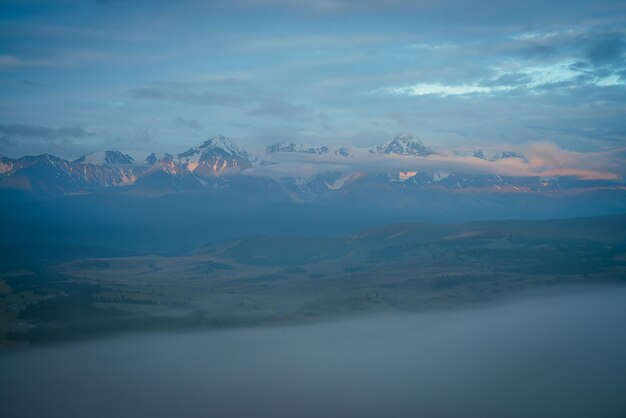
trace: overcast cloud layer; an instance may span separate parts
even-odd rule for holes
[[[341,1],[298,2],[289,0],[185,1],[0,1],[0,153],[13,157],[48,152],[69,157],[104,148],[179,152],[212,135],[223,133],[244,146],[260,148],[270,142],[285,140],[315,144],[345,144],[364,147],[390,140],[397,132],[412,132],[434,148],[475,147],[548,143],[567,151],[605,153],[626,146],[626,4],[622,1],[474,1],[445,0],[423,1]]]

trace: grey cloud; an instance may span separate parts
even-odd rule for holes
[[[391,86],[387,91],[393,94],[418,95],[440,95],[445,96],[456,95],[527,96],[561,89],[567,96],[572,96],[571,92],[563,91],[588,85],[598,88],[621,89],[620,83],[615,81],[615,75],[621,80],[626,68],[626,61],[624,57],[624,35],[608,32],[590,34],[584,30],[574,31],[563,30],[555,33],[524,33],[514,36],[513,41],[499,42],[501,41],[487,42],[487,46],[466,46],[470,50],[475,49],[486,58],[477,57],[475,53],[468,55],[476,61],[479,71],[465,71],[464,66],[459,66],[465,72],[454,80],[441,71],[434,73],[432,77],[415,76],[420,82],[413,84]],[[530,48],[544,48],[553,52],[544,56],[524,57],[524,61],[520,61],[520,51],[526,51]]]
[[[162,2],[132,1],[80,12],[92,17],[86,24],[63,13],[46,16],[47,24],[33,24],[39,19],[19,19],[0,29],[10,47],[0,59],[7,68],[5,83],[17,83],[26,78],[46,84],[46,90],[26,86],[5,91],[5,101],[13,105],[12,115],[34,115],[31,120],[22,117],[4,122],[35,120],[63,125],[63,113],[86,112],[115,138],[126,130],[149,123],[158,130],[150,133],[166,142],[181,134],[195,137],[192,124],[172,120],[178,115],[196,119],[218,131],[230,130],[236,136],[250,135],[255,128],[269,128],[275,123],[287,122],[310,142],[326,142],[324,137],[337,136],[327,143],[349,139],[358,131],[378,130],[385,131],[410,130],[441,141],[522,142],[532,140],[551,140],[567,146],[593,131],[601,138],[625,138],[622,124],[608,124],[597,115],[617,112],[624,104],[624,86],[613,85],[619,77],[626,83],[626,68],[623,64],[623,2],[589,1],[524,2],[481,0],[472,3],[471,14],[460,0],[396,1],[387,2],[335,0],[307,3],[290,0],[185,0],[184,6],[162,12]],[[13,67],[19,59],[34,59],[26,52],[40,43],[50,57],[90,46],[110,53],[101,57],[134,55],[132,63],[125,59],[106,59],[106,65],[94,68],[96,80],[103,70],[107,75],[98,86],[87,83],[94,75],[83,71],[65,77],[65,69]],[[409,86],[417,83],[459,86],[503,86],[492,93],[467,95],[459,98],[378,96],[370,93],[385,88]],[[127,107],[104,107],[82,94],[88,89],[110,103],[122,103]],[[53,88],[69,99],[66,109],[53,109]],[[118,88],[132,78],[144,81],[120,98]],[[317,11],[348,15],[348,19],[320,17],[309,21],[307,15]],[[148,80],[161,80],[169,74],[189,82],[148,84]],[[580,130],[574,135],[557,130],[573,123]],[[530,130],[532,122],[556,129],[547,136],[546,129]],[[113,9],[138,6],[129,13]],[[608,104],[598,93],[614,96]],[[525,70],[533,74],[535,81],[529,84]],[[611,144],[586,142],[589,148]],[[204,16],[205,8],[215,8],[216,13]],[[568,82],[554,83],[561,73]],[[272,101],[272,97],[286,97],[286,102]],[[15,143],[15,137],[5,138],[4,144]],[[289,13],[272,14],[276,10],[289,9]],[[109,18],[124,15],[124,22]],[[232,10],[238,8],[248,21]],[[544,77],[534,77],[545,69]]]
[[[624,56],[626,49],[626,38],[622,33],[608,32],[598,32],[600,33],[583,34],[579,34],[566,44],[562,45],[562,49],[572,54],[579,56],[579,60],[569,68],[600,78],[610,77],[617,72],[625,69],[626,63]]]
[[[156,142],[154,138],[150,132],[146,129],[137,129],[120,135],[108,144],[116,148],[119,147],[124,147],[128,148],[128,145],[131,144],[134,146],[140,145],[151,145]]]
[[[57,155],[74,155],[81,150],[87,152],[92,150],[93,144],[89,145],[97,134],[82,127],[78,126],[74,126],[52,127],[43,125],[19,124],[0,124],[0,153],[9,154],[14,157],[18,157],[27,154],[51,153]]]
[[[406,128],[410,126],[410,122],[411,116],[407,112],[403,111],[392,111],[384,114],[391,120],[399,126],[406,130]]]
[[[209,2],[212,7],[226,4],[240,11],[253,12],[262,9],[289,10],[311,15],[359,15],[377,13],[385,15],[407,13],[417,14],[422,21],[429,23],[453,22],[469,26],[481,26],[488,21],[491,27],[509,25],[515,23],[526,25],[538,25],[544,22],[566,21],[574,18],[583,19],[595,10],[593,1],[583,1],[555,0],[549,3],[539,0],[528,0],[523,2],[511,0],[477,0],[472,2],[470,12],[468,12],[466,2],[459,0],[416,1],[412,0],[390,0],[383,2],[375,0],[324,0],[309,2],[293,0],[233,0],[226,2]]]
[[[591,66],[587,61],[578,61],[570,65],[570,69],[581,72],[591,74],[593,74]]]
[[[515,43],[511,44],[511,48],[522,47],[522,53],[531,58],[544,58],[552,56],[566,56],[577,55],[595,65],[605,64],[620,59],[623,54],[626,42],[622,33],[605,30],[594,30],[583,26],[575,30],[563,28],[559,31],[543,33],[537,33],[522,35]]]
[[[252,116],[269,116],[291,122],[298,120],[318,123],[323,130],[330,131],[336,130],[330,123],[328,115],[322,112],[316,112],[308,106],[302,105],[296,105],[280,99],[273,98],[261,102],[260,104],[249,111],[248,114]]]
[[[306,106],[302,105],[294,105],[282,100],[275,98],[268,100],[261,103],[257,106],[249,111],[249,115],[258,116],[271,116],[286,120],[288,121],[296,119],[304,115],[312,114],[312,110]]]
[[[0,55],[0,68],[12,68],[21,66],[24,63],[20,59],[11,55]]]
[[[586,58],[594,64],[598,65],[612,63],[621,59],[625,48],[625,44],[624,35],[620,33],[610,33],[597,36],[589,40],[585,52]]]
[[[0,136],[0,144],[6,147],[13,148],[19,145],[16,139],[10,137],[4,136]]]
[[[381,96],[380,101],[388,109],[402,109],[401,118],[390,119],[388,124],[370,125],[371,130],[391,131],[391,135],[382,135],[377,138],[393,137],[396,130],[413,131],[432,144],[440,143],[451,145],[496,143],[504,141],[512,143],[523,143],[529,141],[552,141],[568,149],[591,150],[600,147],[614,147],[618,143],[624,143],[626,125],[623,121],[623,108],[626,86],[611,86],[600,88],[591,82],[580,85],[572,85],[556,90],[542,90],[529,95],[526,89],[517,89],[492,95],[475,96],[470,100],[465,96],[434,97],[430,96],[390,97]],[[361,137],[354,139],[353,144],[374,144]],[[377,115],[372,113],[369,121]]]
[[[152,143],[156,142],[155,141],[155,140],[151,134],[146,130],[144,130],[140,129],[133,133],[130,138],[131,142]],[[124,142],[127,143],[129,142]]]
[[[545,58],[555,54],[555,49],[547,46],[541,45],[535,45],[530,47],[523,50],[522,54],[525,58],[530,60],[538,58]]]
[[[548,92],[554,90],[568,88],[575,88],[586,84],[595,81],[595,77],[593,77],[587,74],[582,74],[575,77],[569,79],[551,82],[540,84],[533,88],[537,92]]]
[[[114,133],[109,133],[96,145],[92,145],[86,152],[93,152],[95,148],[97,150],[111,149],[127,151],[131,152],[132,151],[153,152],[158,143],[153,134],[154,132],[148,129],[140,128],[136,128]]]
[[[0,135],[13,138],[36,138],[50,140],[55,140],[71,138],[76,138],[78,139],[88,137],[94,134],[79,126],[71,126],[55,128],[42,125],[10,124],[0,125]]]
[[[527,61],[542,65],[570,60],[575,57],[576,62],[570,66],[571,70],[578,71],[602,78],[611,76],[617,71],[623,69],[626,64],[624,60],[624,52],[626,48],[625,36],[621,33],[609,31],[592,31],[591,28],[580,27],[574,30],[564,28],[559,31],[539,33],[520,34],[514,42],[505,43],[496,48],[497,53],[491,58],[502,59],[517,54]]]
[[[164,87],[143,87],[134,89],[131,92],[133,98],[138,99],[144,99],[161,100],[205,106],[230,106],[243,103],[245,101],[243,97],[231,94],[219,93],[211,91],[206,91],[194,92]]]
[[[395,134],[394,132],[377,130],[372,131],[360,131],[354,134],[351,138],[353,142],[363,144],[369,146],[380,145],[381,138],[393,138]]]
[[[144,87],[135,88],[130,91],[132,98],[136,99],[165,101],[197,106],[229,107],[237,112],[242,112],[246,115],[267,119],[272,118],[288,122],[304,124],[310,127],[317,126],[325,131],[331,131],[335,129],[330,122],[328,115],[322,112],[318,112],[308,106],[301,104],[295,104],[278,97],[272,97],[252,89],[249,84],[240,80],[223,78],[199,82],[166,82]],[[174,120],[178,125],[195,130],[200,129],[199,123],[195,120],[178,117]],[[207,86],[214,89],[207,91]]]
[[[331,131],[335,131],[336,129],[330,123],[328,115],[324,113],[318,113],[317,116],[321,126],[324,130]]]
[[[200,129],[200,125],[197,120],[193,119],[188,119],[181,117],[176,117],[174,120],[176,124],[187,128],[196,130]]]

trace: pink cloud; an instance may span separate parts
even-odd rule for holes
[[[473,174],[491,174],[505,176],[538,177],[552,177],[571,176],[587,180],[619,180],[623,178],[626,165],[626,148],[599,152],[576,152],[564,150],[550,142],[535,142],[522,145],[514,146],[490,147],[491,151],[509,151],[521,154],[526,158],[513,157],[498,159],[493,161],[481,159],[471,155],[460,155],[454,150],[450,152],[434,154],[427,157],[400,155],[370,154],[365,150],[355,150],[353,155],[346,157],[331,155],[321,155],[297,153],[285,153],[272,157],[272,165],[258,166],[248,170],[246,174],[271,177],[294,176],[307,176],[324,172],[385,172],[442,171]]]

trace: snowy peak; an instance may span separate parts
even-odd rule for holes
[[[522,160],[527,163],[528,161],[526,157],[522,154],[517,152],[511,151],[505,151],[492,153],[488,153],[484,151],[479,149],[474,151],[472,155],[473,157],[487,161],[493,162],[494,161],[510,158],[517,158]]]
[[[227,155],[246,160],[249,160],[249,156],[247,152],[241,149],[229,139],[221,135],[216,138],[210,138],[198,147],[194,147],[178,155],[179,158],[184,159],[186,158],[192,160],[201,160],[205,157],[209,157],[216,153]]]
[[[0,155],[0,174],[8,173],[12,171],[14,167],[15,163],[12,159]]]
[[[206,141],[200,146],[191,148],[185,152],[178,154],[179,162],[188,170],[201,176],[208,176],[220,174],[224,172],[235,170],[242,170],[252,167],[252,165],[249,154],[235,145],[231,140],[223,136],[216,138],[212,138]]]
[[[434,151],[425,146],[420,139],[412,135],[408,135],[400,134],[390,141],[384,144],[371,148],[369,153],[376,154],[383,154],[406,155],[426,157],[426,156],[434,154]]]
[[[311,154],[324,155],[329,153],[329,149],[327,146],[315,147],[301,146],[299,152],[304,153]]]
[[[169,163],[173,162],[174,158],[172,154],[166,153],[152,153],[143,161],[149,165],[153,165],[159,163]]]
[[[134,163],[134,159],[129,155],[123,153],[119,151],[109,150],[98,152],[83,155],[83,156],[73,162],[82,164],[103,165],[108,165],[112,166],[119,165],[130,165]]]
[[[298,146],[293,142],[279,142],[277,143],[271,144],[266,147],[266,153],[268,154],[287,153],[298,152]]]
[[[277,143],[271,144],[266,147],[266,154],[270,155],[274,155],[282,153],[299,153],[321,155],[327,155],[332,154],[343,157],[351,155],[350,148],[343,146],[336,148],[324,145],[319,147],[301,144],[297,144],[293,142],[279,142]]]
[[[300,144],[299,146],[293,142],[281,142],[273,144],[266,146],[266,154],[291,153],[304,153],[311,154],[324,155],[328,154],[330,150],[328,146],[314,147]]]
[[[161,172],[176,177],[182,177],[190,173],[188,171],[183,165],[177,162],[172,154],[166,153],[152,153],[143,161],[149,166],[148,173]]]

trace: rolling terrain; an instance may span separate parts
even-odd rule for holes
[[[409,223],[397,224],[337,237],[252,236],[206,247],[195,252],[177,256],[166,256],[100,248],[32,243],[4,246],[0,278],[1,326],[4,344],[87,337],[95,334],[147,329],[211,328],[300,322],[378,312],[421,311],[483,303],[573,284],[621,284],[626,279],[626,215],[604,217],[540,221],[475,222],[443,225]]]

